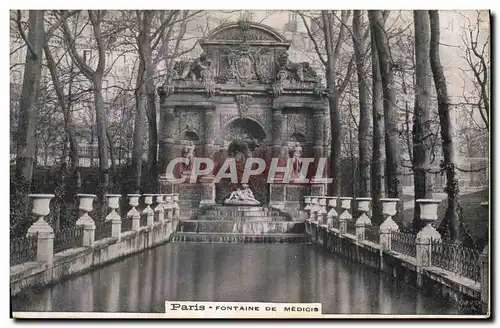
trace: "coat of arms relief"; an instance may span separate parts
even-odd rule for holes
[[[224,69],[221,73],[228,79],[235,79],[242,87],[252,83],[252,80],[258,80],[263,83],[270,83],[272,76],[272,57],[266,54],[262,47],[252,51],[244,44],[236,48],[227,47],[222,51],[224,60],[225,61],[222,66]]]

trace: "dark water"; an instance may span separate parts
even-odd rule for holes
[[[323,314],[457,314],[457,307],[444,300],[424,295],[420,292],[371,269],[323,251],[313,245],[297,244],[167,244],[67,281],[35,294],[12,298],[12,311],[145,312],[165,312],[164,301],[230,301],[322,303]]]

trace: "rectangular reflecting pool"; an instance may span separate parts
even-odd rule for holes
[[[169,243],[73,278],[41,291],[30,291],[11,299],[12,311],[91,312],[165,312],[164,301],[204,301],[314,303],[322,303],[323,314],[428,314],[447,315],[460,314],[457,305],[424,293],[377,271],[307,244],[227,244]]]

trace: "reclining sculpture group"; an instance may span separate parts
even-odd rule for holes
[[[282,90],[283,84],[287,80],[291,82],[310,82],[319,83],[320,79],[316,71],[310,66],[309,62],[305,62],[295,63],[289,60],[289,53],[283,52],[278,57],[275,62],[275,77],[273,86],[276,93],[280,94]],[[209,93],[211,93],[214,85],[214,75],[211,70],[212,62],[208,59],[206,54],[202,53],[199,57],[192,61],[185,61],[183,60],[176,62],[169,77],[169,83],[173,80],[186,80],[199,81],[203,82]]]

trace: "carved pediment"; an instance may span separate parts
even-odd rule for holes
[[[213,41],[268,41],[280,43],[290,43],[283,35],[274,29],[263,24],[251,22],[244,23],[238,22],[231,23],[222,25],[215,29],[205,38],[200,42],[201,44]]]

